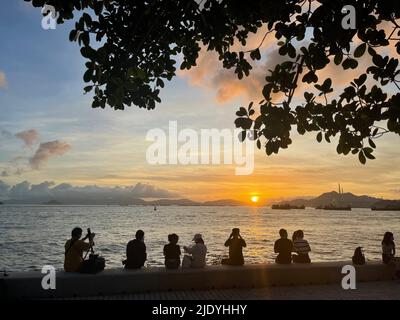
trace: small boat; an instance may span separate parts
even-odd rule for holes
[[[400,211],[400,207],[385,207],[381,208],[377,207],[371,207],[371,210],[374,211]]]
[[[155,205],[154,207],[154,211],[157,211],[157,207]]]
[[[296,206],[288,204],[275,204],[270,207],[273,209],[287,210],[294,209],[305,209],[305,207],[304,205],[300,206]]]

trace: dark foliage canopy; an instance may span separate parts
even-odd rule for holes
[[[397,56],[400,52],[400,26],[397,21],[400,16],[400,1],[370,0],[265,0],[254,1],[232,0],[51,0],[24,0],[31,2],[37,8],[52,4],[59,13],[58,24],[70,19],[76,19],[75,27],[70,34],[70,41],[77,41],[81,47],[81,55],[87,59],[84,80],[88,85],[84,88],[85,92],[93,92],[93,107],[123,109],[128,106],[136,105],[141,108],[153,109],[160,101],[159,94],[165,80],[171,80],[176,74],[177,63],[174,59],[178,54],[183,57],[179,69],[189,69],[195,66],[200,50],[216,51],[224,68],[232,69],[240,80],[252,71],[252,63],[262,58],[261,46],[245,51],[234,52],[233,44],[238,41],[244,46],[249,36],[255,32],[273,33],[284,61],[270,70],[265,70],[265,85],[262,91],[264,99],[256,106],[252,103],[238,110],[235,125],[242,130],[241,139],[255,139],[258,148],[264,148],[268,156],[291,144],[291,129],[297,128],[298,133],[315,132],[317,141],[325,139],[328,143],[332,137],[338,135],[337,153],[342,154],[356,154],[363,165],[367,159],[374,159],[375,139],[390,131],[400,136],[400,108],[399,63]],[[364,55],[370,55],[370,64],[340,92],[335,90],[332,78],[319,79],[317,73],[333,63],[344,69],[356,69]],[[352,5],[356,12],[356,29],[344,29],[341,24],[345,14],[342,10],[345,5]],[[295,92],[301,82],[306,83],[311,92]],[[384,55],[382,49],[392,46],[396,56]],[[280,101],[274,101],[273,95],[279,92],[285,96]],[[391,26],[383,30],[382,23]]]

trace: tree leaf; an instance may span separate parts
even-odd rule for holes
[[[366,49],[366,43],[364,43],[360,44],[355,50],[354,53],[354,57],[359,58],[365,53]]]
[[[362,150],[361,150],[358,155],[359,155],[359,159],[360,163],[364,164],[365,166],[366,162],[366,158]]]

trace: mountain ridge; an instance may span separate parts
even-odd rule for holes
[[[331,192],[326,192],[312,199],[301,199],[301,198],[288,201],[281,201],[276,204],[287,204],[299,206],[299,205],[303,205],[307,207],[313,207],[334,205],[341,206],[350,206],[353,208],[370,208],[376,204],[382,201],[389,201],[381,198],[377,198],[365,195],[358,196],[354,194],[349,192],[343,193],[339,193],[335,191],[329,191]]]
[[[153,200],[145,200],[140,198],[124,199],[121,202],[121,199],[110,199],[98,200],[94,201],[93,199],[81,199],[71,200],[67,202],[62,202],[55,198],[53,198],[46,201],[18,200],[12,199],[4,201],[4,204],[13,205],[13,204],[20,205],[30,205],[28,204],[37,205],[118,205],[125,206],[129,205],[148,206],[174,206],[172,205],[181,206],[244,206],[248,203],[232,199],[222,199],[202,202],[198,201],[194,201],[186,198],[176,199],[166,199],[168,198]]]

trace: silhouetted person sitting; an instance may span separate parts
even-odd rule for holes
[[[83,253],[89,250],[92,245],[94,245],[93,238],[95,237],[95,233],[91,233],[90,238],[87,234],[81,241],[80,239],[82,235],[82,228],[77,227],[72,230],[71,235],[71,239],[65,243],[65,251],[64,270],[67,272],[79,272],[83,261]],[[89,242],[85,242],[86,239],[89,239]]]
[[[291,262],[291,253],[293,249],[293,245],[291,240],[288,239],[288,234],[286,230],[284,229],[280,229],[279,233],[281,237],[281,238],[276,241],[274,247],[274,252],[279,254],[278,255],[275,260],[276,263],[283,264],[290,264]]]
[[[170,234],[169,236],[168,234],[168,239],[169,243],[164,246],[164,250],[163,251],[165,258],[165,267],[168,269],[175,269],[179,268],[181,262],[180,259],[181,252],[180,247],[177,243],[179,239],[178,235],[174,234]]]
[[[246,247],[246,243],[240,234],[240,230],[237,228],[233,228],[229,238],[228,239],[225,243],[225,247],[229,247],[229,258],[227,259],[222,259],[221,263],[225,265],[243,265],[244,263],[244,259],[242,249],[244,247]]]
[[[206,263],[206,259],[207,247],[205,246],[204,241],[201,234],[195,234],[193,238],[194,244],[189,246],[184,246],[184,248],[185,252],[189,254],[184,256],[185,262],[185,267],[197,268],[201,268],[205,267]],[[184,263],[182,263],[182,267],[184,267]]]
[[[392,264],[396,263],[395,256],[396,251],[395,249],[394,236],[392,232],[386,232],[382,241],[382,259],[383,263],[388,264]]]
[[[297,230],[293,235],[293,250],[296,254],[292,255],[293,262],[298,263],[311,263],[311,261],[309,257],[309,252],[311,252],[311,249],[307,240],[304,239],[304,234],[302,230]]]
[[[364,254],[362,250],[362,247],[357,247],[355,250],[354,254],[352,258],[352,261],[354,265],[361,265],[365,264],[366,260]]]
[[[147,256],[146,251],[146,247],[144,243],[144,233],[142,230],[138,230],[135,235],[135,239],[130,241],[127,245],[126,252],[127,259],[123,262],[125,265],[125,269],[140,269],[144,264],[146,260]]]

